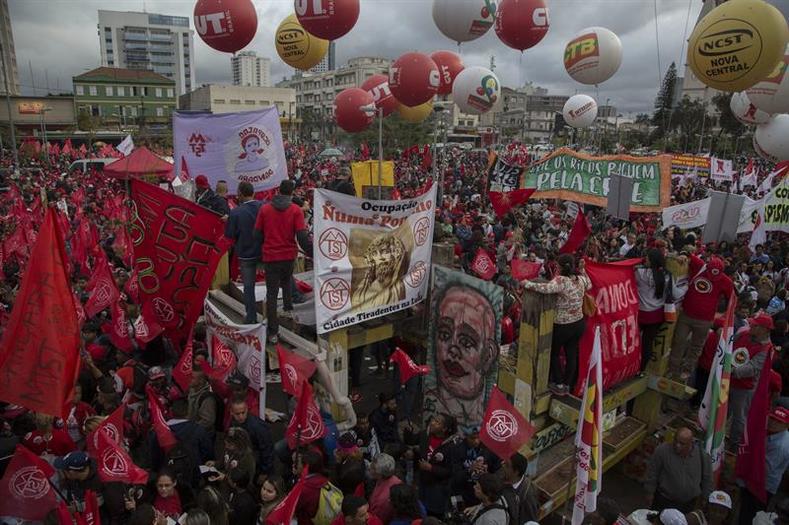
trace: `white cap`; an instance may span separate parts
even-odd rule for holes
[[[711,492],[708,499],[709,503],[714,504],[725,507],[730,510],[732,509],[732,501],[730,496],[726,493],[719,490]]]
[[[664,525],[688,525],[684,514],[680,511],[676,509],[664,509],[660,514],[660,522]]]

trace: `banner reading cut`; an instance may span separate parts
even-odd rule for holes
[[[610,177],[614,175],[622,175],[634,179],[631,201],[631,212],[659,212],[669,205],[671,181],[671,157],[667,155],[651,157],[637,157],[618,155],[596,157],[576,152],[567,148],[561,148],[530,168],[526,173],[522,187],[529,188],[537,188],[533,198],[557,198],[605,207],[607,203]]]
[[[323,333],[402,310],[421,302],[426,296],[430,265],[435,213],[436,185],[419,198],[394,201],[381,201],[361,199],[322,189],[315,190],[314,205],[315,268],[316,316],[318,333]]]
[[[603,385],[606,390],[638,374],[640,369],[641,349],[641,341],[638,320],[639,305],[634,267],[641,259],[632,259],[614,263],[599,263],[586,259],[586,271],[592,282],[592,287],[588,292],[597,302],[597,315],[587,319],[586,328],[580,342],[578,380],[574,388],[575,395],[579,397],[583,390],[589,361],[593,348],[595,330],[599,325],[603,357]]]
[[[287,176],[287,167],[283,144],[278,109],[273,106],[262,110],[219,114],[174,112],[173,117],[173,141],[175,162],[180,166],[184,161],[192,176],[205,175],[213,188],[219,180],[226,180],[230,194],[236,194],[238,183],[249,182],[257,192],[276,188]]]

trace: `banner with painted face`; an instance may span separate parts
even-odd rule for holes
[[[433,269],[432,297],[430,311],[427,364],[432,371],[425,377],[423,415],[426,424],[432,416],[445,412],[455,417],[462,428],[482,424],[488,397],[498,375],[498,361],[504,298],[504,292],[501,287],[458,271],[435,265]]]
[[[263,191],[275,188],[288,176],[278,110],[273,106],[265,109],[245,112],[217,114],[175,112],[173,116],[173,134],[174,156],[177,165],[185,163],[192,178],[204,174],[213,188],[219,180],[227,181],[229,194],[236,194],[238,183],[245,181],[251,183],[255,191]]]
[[[418,198],[392,201],[362,199],[322,189],[315,189],[314,201],[315,277],[317,332],[321,334],[399,311],[421,302],[426,296],[431,259],[435,212],[436,185]]]

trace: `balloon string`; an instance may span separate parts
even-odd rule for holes
[[[522,51],[519,57],[519,83],[518,88],[520,88],[524,86],[524,81],[523,60],[523,53]]]

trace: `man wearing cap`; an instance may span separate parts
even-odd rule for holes
[[[60,492],[70,507],[79,512],[84,511],[86,491],[92,490],[97,496],[99,506],[103,504],[102,491],[102,484],[97,474],[95,465],[84,451],[75,451],[54,459],[54,468],[61,472]]]
[[[255,234],[255,224],[262,202],[254,199],[254,190],[252,184],[245,181],[238,184],[238,192],[239,205],[229,213],[229,218],[225,227],[225,236],[234,241],[234,253],[238,257],[243,287],[243,295],[245,310],[245,324],[257,324],[257,317],[255,291],[257,268],[261,254],[261,241]]]
[[[734,355],[731,374],[732,378],[729,396],[729,416],[731,420],[730,439],[729,444],[730,450],[736,451],[744,429],[751,400],[765,362],[769,355],[772,348],[770,333],[774,326],[772,318],[764,313],[760,313],[749,320],[749,329],[743,331],[734,339]]]
[[[229,213],[229,208],[226,200],[215,193],[211,188],[206,175],[198,175],[195,179],[195,186],[196,190],[195,197],[195,202],[200,205],[217,213],[222,216],[227,216]]]

